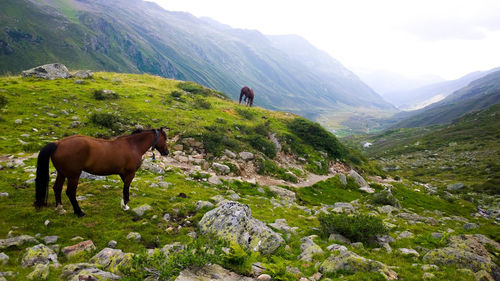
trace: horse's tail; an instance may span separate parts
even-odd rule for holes
[[[49,143],[40,150],[37,161],[37,166],[35,183],[36,189],[35,200],[34,204],[36,208],[39,208],[47,205],[48,190],[49,178],[49,161],[51,156],[57,147],[57,143]]]

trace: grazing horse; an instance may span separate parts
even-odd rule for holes
[[[80,176],[83,171],[97,175],[106,175],[119,174],[124,184],[121,205],[124,210],[128,210],[129,194],[129,188],[137,170],[141,164],[142,156],[149,148],[158,150],[162,156],[168,155],[169,151],[166,134],[163,127],[159,129],[145,130],[136,130],[130,135],[123,136],[110,140],[98,139],[80,135],[71,136],[49,144],[42,148],[38,156],[35,186],[36,184],[36,199],[34,203],[36,209],[47,205],[49,174],[49,158],[57,171],[56,181],[53,187],[57,209],[62,208],[61,195],[64,182],[68,179],[66,194],[71,202],[75,214],[81,217],[86,215],[80,208],[76,199],[76,192]]]
[[[254,93],[252,89],[246,86],[244,86],[241,90],[240,95],[239,102],[241,105],[242,97],[245,96],[245,97],[242,102],[246,102],[246,105],[252,107],[253,103],[254,95]]]

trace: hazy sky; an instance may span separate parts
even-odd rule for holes
[[[315,46],[325,51],[355,72],[362,70],[384,70],[410,76],[429,74],[435,74],[447,79],[453,79],[476,70],[485,70],[500,66],[500,0],[418,0],[414,1],[402,0],[309,0],[305,1],[291,0],[254,0],[250,1],[230,0],[150,0],[158,3],[168,11],[186,11],[198,17],[207,16],[236,28],[256,29],[265,34],[296,34],[305,38]]]

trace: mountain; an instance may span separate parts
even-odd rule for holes
[[[485,76],[490,73],[500,70],[500,68],[496,68],[486,71],[478,71],[470,73],[460,78],[453,80],[439,82],[413,89],[404,91],[393,91],[382,96],[402,110],[414,110],[419,109],[443,99],[454,92],[466,86],[471,82]]]
[[[137,0],[100,1],[94,0],[30,0],[11,1],[1,0],[2,8],[0,12],[0,73],[18,73],[22,70],[46,63],[60,62],[74,69],[87,69],[137,73],[148,73],[176,79],[193,81],[228,94],[233,99],[238,97],[240,88],[244,85],[252,87],[256,94],[255,104],[269,108],[291,111],[313,119],[321,112],[330,112],[335,109],[365,107],[383,111],[396,109],[337,61],[297,36],[266,36],[255,30],[235,29],[207,18],[197,18],[187,13],[166,11],[154,3]],[[298,47],[293,50],[290,45]]]
[[[399,114],[407,117],[395,124],[393,127],[413,127],[447,123],[469,112],[482,109],[494,104],[500,103],[500,71],[496,71],[474,81],[438,102],[430,105],[422,109],[410,112]]]

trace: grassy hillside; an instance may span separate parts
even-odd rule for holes
[[[227,99],[224,94],[192,83],[166,79],[149,75],[103,73],[94,73],[94,78],[81,81],[24,79],[16,76],[0,77],[0,193],[0,239],[21,234],[30,235],[42,242],[45,236],[58,235],[55,250],[61,267],[50,267],[49,280],[60,280],[64,266],[88,261],[112,240],[117,242],[116,248],[136,255],[127,265],[108,269],[125,276],[123,280],[173,280],[185,267],[213,262],[244,275],[252,274],[252,263],[259,262],[275,280],[295,280],[319,273],[319,264],[339,253],[326,247],[336,242],[360,256],[382,262],[392,268],[402,280],[421,280],[426,273],[424,256],[429,250],[444,247],[451,235],[480,233],[499,241],[500,228],[490,219],[473,216],[477,205],[460,195],[429,194],[424,187],[407,180],[399,181],[367,178],[377,170],[356,152],[340,144],[336,138],[318,125],[289,113],[269,111],[261,108],[246,108]],[[190,137],[203,142],[205,160],[210,164],[214,161],[233,161],[224,155],[224,150],[254,152],[257,159],[252,161],[264,173],[283,179],[280,186],[294,193],[293,199],[281,197],[275,187],[237,180],[236,176],[219,184],[209,184],[206,180],[208,171],[172,165],[174,157],[158,157],[159,171],[142,166],[132,184],[130,208],[135,208],[147,203],[152,209],[141,216],[120,210],[122,185],[118,175],[96,180],[81,179],[78,191],[81,206],[88,216],[79,219],[71,213],[59,214],[53,208],[53,191],[49,191],[49,207],[36,212],[32,205],[34,197],[33,181],[36,163],[35,152],[46,143],[74,134],[108,137],[127,133],[138,126],[168,126],[171,148]],[[249,205],[253,217],[267,224],[283,218],[294,231],[274,228],[286,242],[273,253],[266,255],[253,252],[200,232],[198,222],[213,206],[197,207],[198,201],[208,201],[216,205],[221,197]],[[0,272],[11,272],[6,280],[25,280],[33,268],[20,266],[29,244],[1,249],[9,258],[5,265],[0,264]],[[323,274],[320,280],[384,280],[384,276],[367,268],[358,268],[353,271],[342,270]],[[363,193],[350,176],[344,185],[341,176],[329,173],[328,169],[344,166],[344,162],[363,172],[375,193]],[[476,280],[473,272],[452,264],[445,264],[431,270],[437,280]],[[363,246],[330,239],[326,229],[335,225],[334,219],[354,219],[357,225],[340,231]],[[59,249],[81,242],[76,236],[93,241],[97,249],[68,258]],[[301,188],[292,188],[292,179],[311,172],[330,175],[327,179]],[[312,255],[311,261],[300,260],[302,237],[310,236],[323,252]],[[365,240],[367,233],[377,233],[371,222],[381,232],[398,239],[384,247]],[[165,256],[158,249],[175,242],[186,245],[187,249]],[[402,254],[400,248],[412,248],[420,252],[420,258]],[[402,207],[387,214],[380,209],[384,205],[397,203]],[[385,187],[392,189],[393,198],[388,201],[379,197]],[[193,157],[199,153],[186,146],[179,151]],[[139,242],[126,237],[131,232],[139,232],[142,237]],[[498,250],[488,248],[491,253],[493,262],[498,262]],[[463,229],[464,222],[476,223],[476,229]],[[116,91],[104,100],[101,90]],[[63,204],[68,211],[72,207],[63,193]],[[397,237],[408,230],[414,235],[406,238]],[[273,134],[281,146],[279,153],[272,138]],[[338,208],[340,201],[353,207]],[[338,217],[325,215],[339,212]],[[152,163],[148,156],[143,162]]]
[[[500,154],[498,143],[500,139],[500,124],[497,119],[500,114],[500,105],[496,104],[485,109],[467,114],[448,125],[437,125],[432,127],[392,129],[379,134],[360,136],[344,139],[354,147],[360,149],[365,142],[373,143],[370,147],[363,150],[369,158],[378,159],[389,173],[409,178],[418,181],[429,182],[441,186],[461,181],[477,191],[483,191],[499,195],[498,183],[500,179],[500,168],[498,161]]]
[[[327,112],[335,108],[363,106],[380,110],[396,110],[337,61],[300,38],[300,49],[289,50],[281,44],[275,44],[273,37],[267,37],[257,31],[234,29],[212,21],[197,18],[187,13],[169,12],[151,2],[127,0],[111,1],[78,1],[74,0],[54,1],[23,0],[14,2],[2,0],[0,25],[0,73],[17,74],[21,71],[41,64],[59,62],[75,69],[103,70],[116,72],[145,73],[183,80],[189,80],[226,93],[233,99],[239,96],[239,91],[244,84],[252,87],[256,94],[255,104],[269,108],[294,112],[313,120],[318,112]],[[313,66],[299,56],[304,51],[317,62]],[[23,21],[17,20],[22,15]]]

